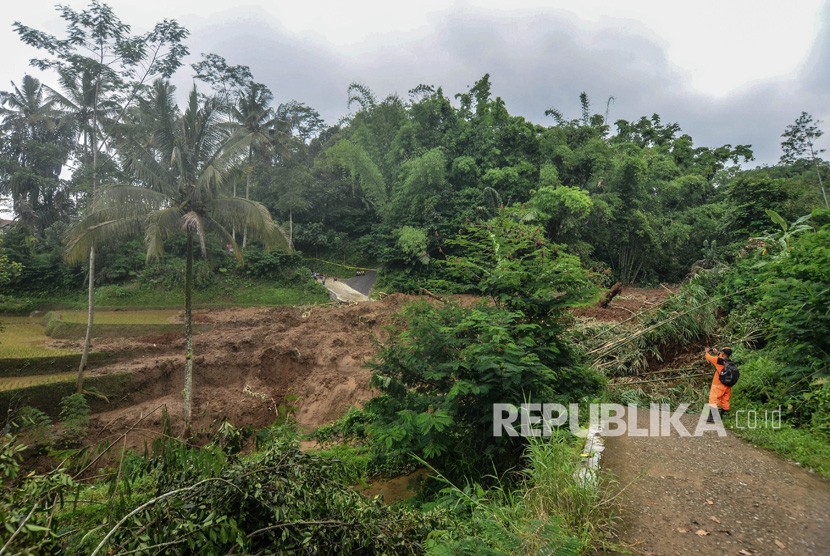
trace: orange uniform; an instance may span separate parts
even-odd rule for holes
[[[728,411],[730,408],[731,387],[723,385],[720,381],[719,374],[724,368],[724,360],[723,353],[716,355],[712,355],[707,352],[705,355],[706,359],[715,366],[715,372],[711,384],[708,403],[716,410],[719,405],[724,411]]]

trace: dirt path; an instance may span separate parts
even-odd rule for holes
[[[620,496],[622,507],[622,539],[635,554],[654,555],[732,554],[737,555],[830,555],[830,482],[767,451],[756,448],[730,433],[720,438],[713,432],[707,432],[701,437],[639,437],[627,436],[607,438],[603,467],[612,471],[626,488]],[[682,423],[692,432],[700,415],[689,414],[682,417]],[[650,411],[643,409],[637,415],[638,427],[648,427]]]

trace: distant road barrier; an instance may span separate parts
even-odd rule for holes
[[[321,259],[317,258],[308,258],[304,257],[303,260],[308,261],[319,261],[324,263],[333,265],[347,269],[353,270],[374,271],[378,270],[375,268],[367,268],[347,265]]]

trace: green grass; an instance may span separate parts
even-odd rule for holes
[[[612,547],[608,541],[616,518],[612,501],[615,488],[604,472],[599,472],[595,481],[578,479],[582,440],[562,434],[547,438],[530,438],[526,451],[526,467],[517,473],[518,482],[510,481],[505,485],[502,477],[496,487],[486,490],[477,485],[451,486],[443,491],[445,504],[451,500],[458,506],[466,506],[470,512],[469,522],[457,526],[454,530],[437,532],[440,554],[593,554]]]
[[[171,324],[179,322],[183,311],[174,309],[157,309],[153,310],[131,310],[127,311],[97,310],[94,317],[94,324],[130,325],[135,324]],[[87,310],[65,310],[57,312],[63,322],[87,324]]]
[[[193,304],[197,307],[270,306],[315,304],[328,302],[329,298],[324,288],[313,285],[293,287],[278,286],[262,281],[247,280],[216,284],[193,292]],[[101,286],[96,291],[96,307],[101,308],[140,308],[147,309],[180,308],[184,306],[184,291],[176,289],[172,290],[143,288],[134,283],[126,286]],[[78,295],[52,300],[55,304],[68,308],[82,310],[86,307],[86,297],[79,292]]]
[[[77,354],[77,350],[61,348],[51,348],[46,345],[50,339],[45,334],[45,329],[43,325],[28,317],[2,317],[4,329],[0,334],[0,359],[24,359]]]
[[[28,376],[0,377],[0,392],[22,389],[40,385],[57,383],[58,382],[73,382],[77,376],[77,371],[63,373]]]
[[[753,444],[773,451],[804,466],[812,469],[826,477],[830,477],[830,442],[825,438],[809,430],[794,428],[784,421],[780,429],[760,426],[754,429],[730,427],[732,432]],[[759,415],[763,415],[762,409]]]
[[[219,278],[213,285],[193,291],[194,307],[274,306],[318,304],[330,302],[326,289],[310,279],[307,283],[288,286],[260,279],[229,276]],[[182,308],[184,304],[184,293],[182,288],[166,289],[143,286],[137,282],[120,285],[109,285],[97,287],[95,295],[96,309],[113,309],[132,308],[149,309]],[[87,304],[86,291],[80,289],[76,292],[67,292],[62,294],[22,297],[0,296],[0,315],[24,315],[36,310],[74,310],[85,311]],[[8,317],[2,316],[0,321],[8,321]]]
[[[355,446],[347,444],[335,444],[324,448],[310,449],[309,452],[324,458],[337,459],[342,465],[348,482],[355,485],[361,485],[365,486],[368,479],[368,475],[369,463],[371,459],[371,453],[368,447],[364,446]]]

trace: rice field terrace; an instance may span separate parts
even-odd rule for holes
[[[3,327],[0,337],[0,392],[22,389],[40,385],[71,381],[75,375],[80,360],[81,344],[86,318],[86,311],[69,310],[29,316],[0,316]],[[181,311],[169,309],[165,310],[103,310],[96,313],[95,337],[99,339],[104,338],[114,339],[136,337],[152,334],[161,335],[181,328]],[[115,359],[118,354],[125,355],[129,350],[110,347],[103,352],[96,350],[97,340],[90,357],[92,363]]]
[[[145,310],[134,310],[100,310],[95,312],[95,324],[102,324],[127,325],[140,324],[167,324],[180,322],[182,311],[177,309]],[[77,323],[85,324],[87,319],[87,315],[86,311],[60,311],[57,313],[64,322]]]
[[[59,347],[51,345],[52,341],[47,335],[43,317],[2,316],[0,320],[3,324],[4,329],[0,334],[0,359],[50,357],[58,355],[66,355],[78,353],[77,349],[66,347]]]
[[[0,377],[0,392],[22,389],[40,385],[57,383],[58,382],[69,382],[74,381],[77,375],[77,371],[71,371],[67,372],[42,375],[24,376]]]

